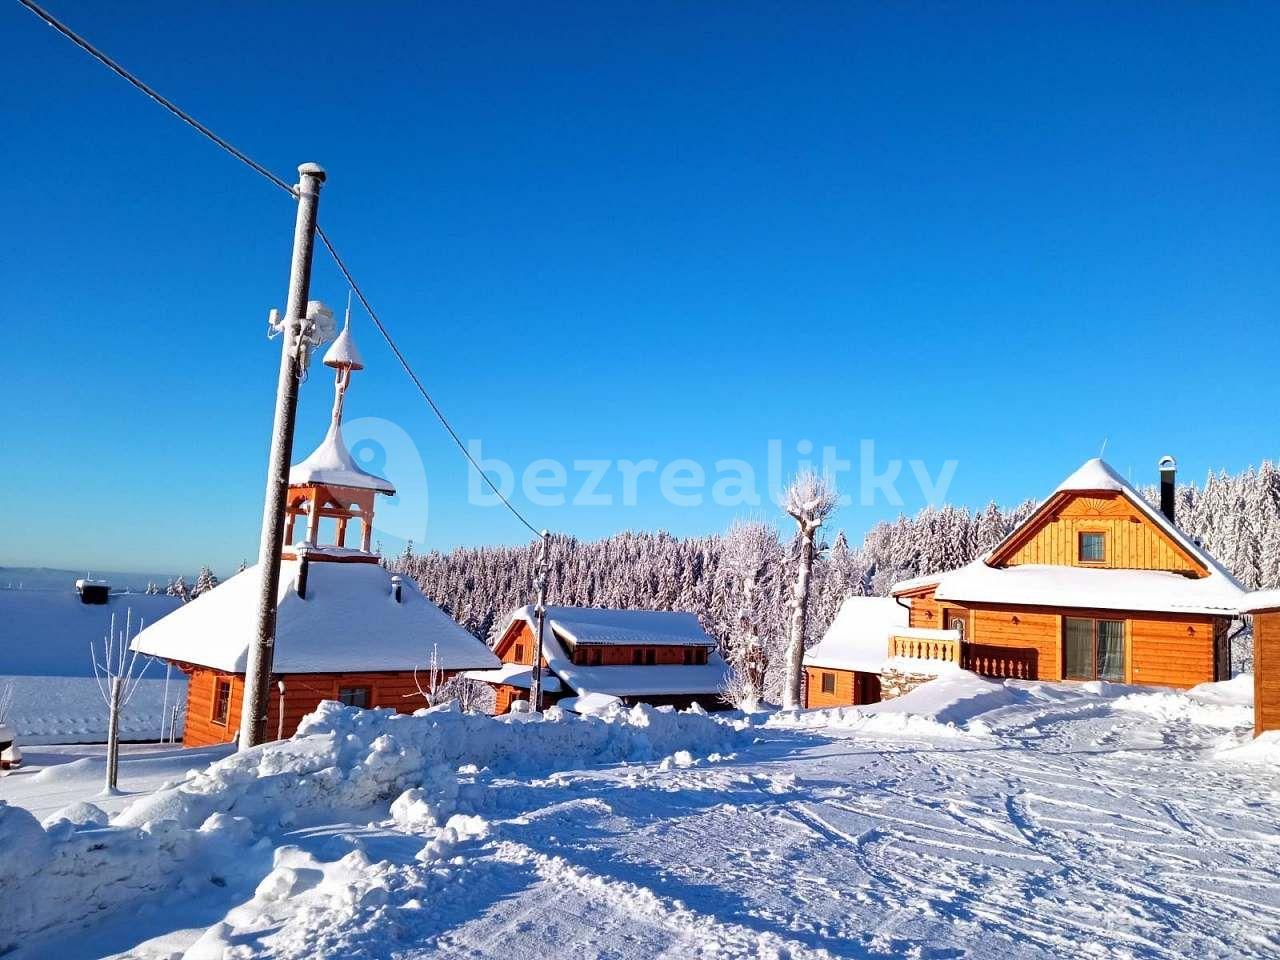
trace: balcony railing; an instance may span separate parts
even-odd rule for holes
[[[961,634],[959,630],[916,628],[896,628],[890,638],[888,653],[889,657],[898,657],[939,661],[959,664],[961,657]]]

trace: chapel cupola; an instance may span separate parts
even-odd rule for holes
[[[311,559],[335,558],[376,561],[378,557],[370,551],[375,496],[379,493],[394,496],[396,491],[390,482],[366,471],[357,464],[345,445],[342,432],[343,407],[352,372],[363,369],[363,363],[350,329],[350,307],[342,330],[323,357],[323,364],[335,369],[335,393],[330,424],[322,442],[308,457],[290,468],[284,553],[286,558],[297,555],[296,546],[306,545]],[[348,528],[352,521],[361,523],[359,549],[347,547]],[[330,542],[322,542],[321,521],[334,520],[334,530]],[[299,517],[305,520],[305,531],[295,532]]]

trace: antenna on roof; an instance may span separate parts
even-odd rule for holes
[[[1109,438],[1104,436],[1099,454],[1099,459],[1102,459],[1105,455],[1106,449],[1108,442]]]

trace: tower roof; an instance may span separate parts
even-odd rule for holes
[[[348,316],[343,328],[337,337],[327,350],[323,358],[324,365],[336,368],[346,368],[352,370],[360,370],[364,368],[361,355],[356,345],[350,330],[350,319],[348,310]]]
[[[318,447],[303,461],[292,466],[289,473],[289,485],[315,484],[368,489],[394,496],[396,491],[390,481],[365,471],[357,465],[345,444],[340,423],[335,420]]]

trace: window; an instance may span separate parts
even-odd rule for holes
[[[707,664],[708,660],[708,649],[704,647],[698,649],[698,662],[701,666]]]
[[[633,665],[640,665],[643,663],[644,651],[640,648],[634,648],[632,658]]]
[[[1080,532],[1078,543],[1078,560],[1083,563],[1103,563],[1106,559],[1106,538],[1103,532]]]
[[[590,647],[587,652],[589,665],[600,665],[602,662],[602,650],[598,647]]]
[[[515,646],[515,662],[519,663],[523,663],[525,658],[524,649],[524,645],[518,642]]]
[[[653,649],[646,649],[645,654],[645,665],[654,665],[656,661],[656,651]]]
[[[369,706],[369,688],[365,687],[340,687],[338,695],[339,701],[345,705],[363,708]]]
[[[821,692],[824,694],[834,694],[836,687],[836,679],[834,673],[826,672],[821,673]]]
[[[693,648],[684,648],[682,652],[683,658],[682,662],[686,665],[693,665],[695,662],[696,650]]]
[[[1064,643],[1065,675],[1067,679],[1082,680],[1100,679],[1116,682],[1125,682],[1124,621],[1064,618]]]
[[[212,714],[211,718],[213,723],[225,726],[228,721],[231,687],[231,680],[219,679],[215,684]]]

